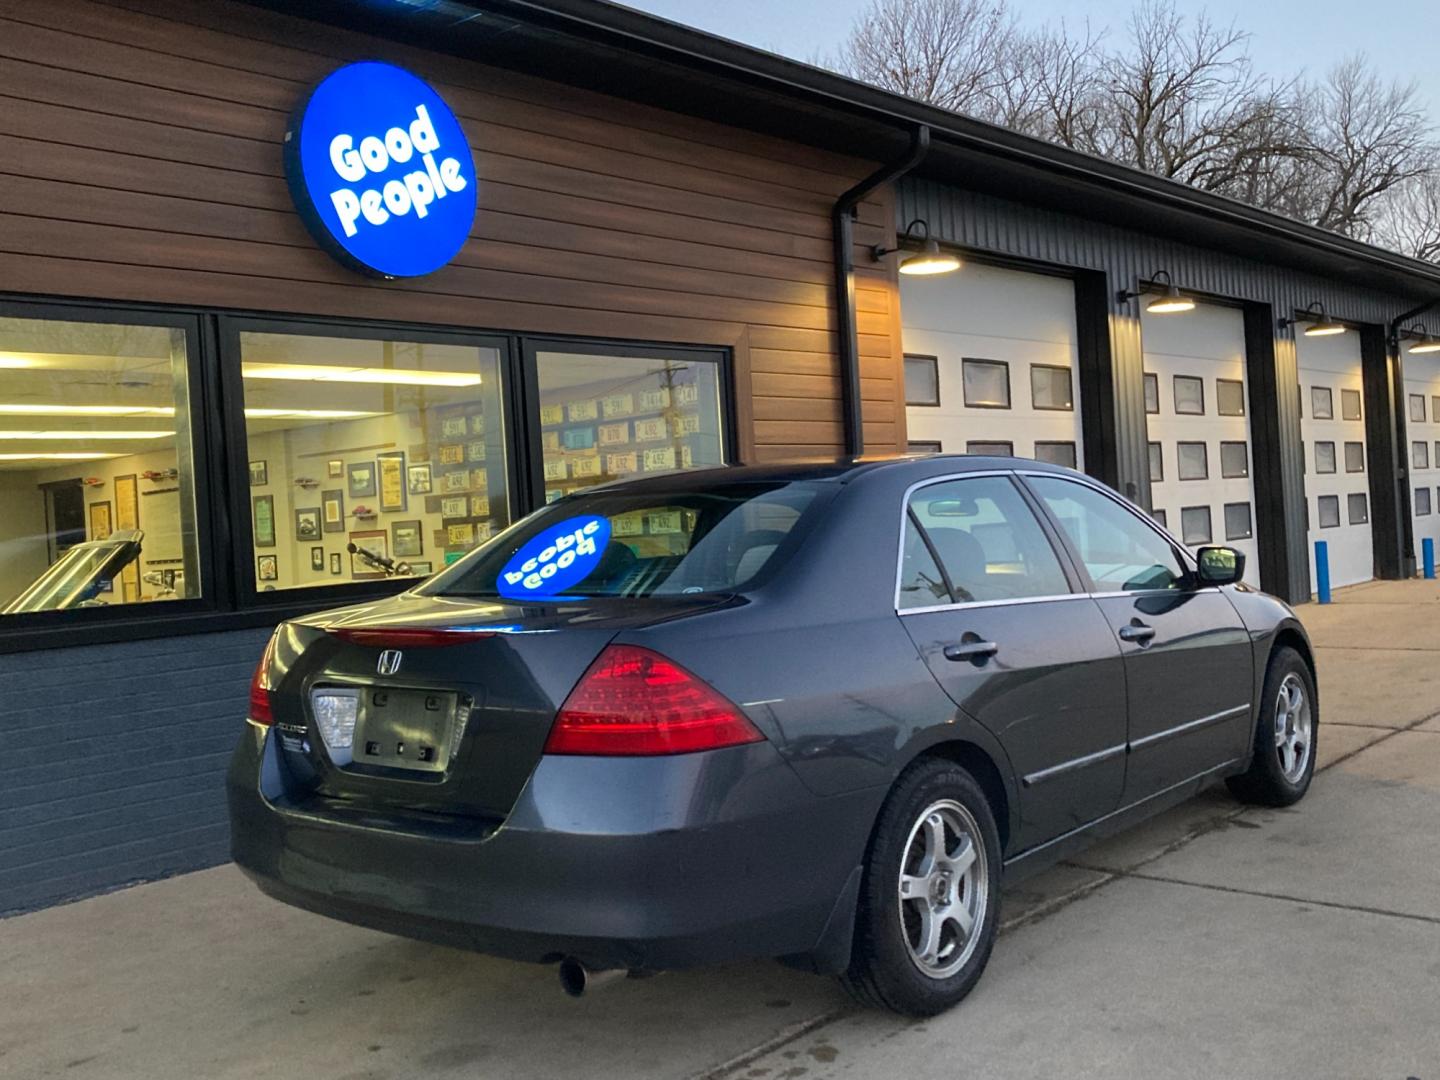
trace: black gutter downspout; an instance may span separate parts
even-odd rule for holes
[[[864,450],[858,334],[856,322],[854,268],[852,259],[853,224],[858,204],[874,190],[905,175],[923,159],[930,146],[930,128],[921,124],[912,131],[910,148],[904,156],[878,170],[840,196],[832,210],[832,227],[834,246],[835,301],[841,381],[842,424],[846,456],[861,456]]]
[[[1417,565],[1415,550],[1410,473],[1410,447],[1407,430],[1408,414],[1408,396],[1405,389],[1400,333],[1402,324],[1411,321],[1440,303],[1440,297],[1414,307],[1393,319],[1389,325],[1388,346],[1393,368],[1392,377],[1395,406],[1396,443],[1401,474],[1405,479],[1400,492],[1400,534],[1402,541],[1402,577],[1407,579],[1415,576]]]

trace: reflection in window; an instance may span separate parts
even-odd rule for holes
[[[1349,421],[1362,421],[1362,413],[1361,394],[1359,390],[1351,389],[1342,389],[1341,393],[1342,409],[1342,419]]]
[[[1222,441],[1220,446],[1221,469],[1223,478],[1242,478],[1248,476],[1248,445],[1242,441]]]
[[[716,362],[687,358],[618,356],[569,352],[537,352],[545,498],[549,502],[586,487],[628,477],[724,464],[719,368]]]
[[[1336,450],[1334,441],[1318,441],[1314,444],[1315,470],[1317,474],[1328,474],[1336,472]]]
[[[193,470],[189,429],[186,337],[182,330],[167,327],[0,317],[0,609],[8,613],[155,602],[200,596]]]
[[[1311,418],[1316,419],[1333,419],[1333,403],[1332,392],[1329,387],[1317,386],[1311,386]]]
[[[1363,493],[1352,493],[1347,496],[1348,521],[1351,525],[1368,523],[1368,511],[1367,496]]]
[[[475,345],[241,331],[255,587],[261,592],[386,578],[385,560],[407,564],[401,574],[424,576],[461,557],[510,522],[499,350]]]
[[[1077,464],[1077,449],[1074,441],[1036,441],[1034,458],[1038,461],[1070,468],[1075,468]]]
[[[1340,526],[1339,495],[1324,495],[1317,498],[1318,523],[1321,529]]]
[[[1179,588],[1184,572],[1170,543],[1141,517],[1122,504],[1091,487],[1059,477],[1031,477],[1031,484],[1053,513],[1078,552],[1097,592]]]
[[[1032,364],[1030,368],[1033,407],[1038,410],[1052,410],[1073,411],[1072,381],[1070,368],[1046,365]]]
[[[956,602],[986,601],[1061,595],[1070,591],[1058,557],[1034,515],[1011,480],[1004,477],[992,476],[956,480],[922,487],[912,497],[910,507],[950,580]]]
[[[1193,546],[1210,543],[1212,539],[1211,511],[1209,505],[1185,507],[1181,509],[1181,539],[1186,545]]]
[[[1241,416],[1245,415],[1244,400],[1244,385],[1240,380],[1217,379],[1217,414],[1224,416]]]
[[[1253,529],[1251,507],[1248,502],[1226,503],[1224,509],[1224,517],[1226,536],[1227,540],[1249,539],[1253,534]]]
[[[1004,362],[969,358],[963,358],[962,365],[964,404],[969,407],[1010,409],[1011,405],[1008,365]]]
[[[904,372],[906,404],[914,406],[938,406],[940,402],[938,379],[938,359],[934,356],[906,354],[904,358]]]
[[[1208,479],[1208,455],[1206,442],[1178,442],[1177,447],[1177,476],[1183,481]]]
[[[1158,376],[1153,373],[1144,373],[1144,391],[1145,413],[1150,414],[1158,414],[1160,410],[1158,380]]]
[[[1183,415],[1203,415],[1205,411],[1204,402],[1204,384],[1201,378],[1189,376],[1175,375],[1174,383],[1175,413]]]
[[[1348,441],[1344,444],[1345,466],[1346,472],[1356,473],[1364,471],[1364,443],[1356,441]]]

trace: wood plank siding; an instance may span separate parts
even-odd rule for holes
[[[828,214],[834,198],[875,165],[570,87],[265,11],[211,0],[60,0],[45,4],[0,0],[0,291],[732,347],[742,459],[759,461],[837,452],[841,447]],[[475,154],[481,203],[470,241],[451,265],[423,279],[384,283],[356,276],[325,257],[304,229],[285,188],[280,149],[289,115],[309,87],[341,63],[361,58],[390,59],[431,82],[459,115]],[[867,247],[894,241],[894,210],[888,190],[861,206],[855,232],[865,441],[872,452],[902,448],[905,436],[898,303],[893,264],[874,269]]]

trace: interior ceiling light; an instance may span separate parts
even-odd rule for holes
[[[129,431],[76,429],[70,430],[26,431],[0,430],[0,440],[145,440],[172,437],[175,432],[159,430],[139,430]]]
[[[480,385],[482,380],[478,373],[409,370],[344,366],[290,364],[252,362],[242,364],[242,375],[248,379],[269,379],[280,380],[452,387],[467,387]]]
[[[37,362],[29,357],[17,354],[0,353],[0,368],[10,368],[15,369],[39,366]]]
[[[1410,331],[1419,339],[1407,347],[1407,352],[1413,354],[1426,354],[1440,352],[1440,339],[1429,333],[1424,324],[1420,322]]]
[[[385,414],[374,411],[334,409],[315,409],[255,408],[248,407],[244,410],[246,418],[255,419],[353,419],[374,417]]]
[[[944,274],[958,270],[964,264],[954,253],[942,251],[937,240],[930,237],[927,221],[917,218],[908,224],[899,239],[899,246],[890,249],[876,244],[871,250],[872,260],[879,261],[884,257],[897,251],[908,250],[913,252],[901,260],[897,270],[902,274],[920,276]],[[921,235],[916,235],[917,227]]]
[[[46,453],[0,453],[0,462],[37,461],[86,461],[111,459],[123,456],[119,454],[88,452],[48,452]]]
[[[1146,313],[1157,314],[1183,313],[1194,310],[1197,302],[1192,298],[1183,294],[1174,284],[1169,271],[1161,269],[1156,271],[1151,275],[1148,285],[1144,285],[1138,290],[1122,290],[1116,296],[1122,304],[1143,295],[1158,294],[1146,304]]]
[[[115,405],[92,405],[0,403],[0,415],[74,416],[137,417],[172,417],[175,413],[174,407],[158,407]]]
[[[1319,337],[1339,335],[1348,331],[1344,324],[1331,319],[1326,312],[1322,301],[1317,300],[1312,302],[1300,313],[1293,318],[1280,320],[1279,324],[1282,329],[1300,323],[1308,323],[1303,333],[1306,337]]]

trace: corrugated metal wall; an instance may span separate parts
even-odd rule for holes
[[[908,179],[900,183],[896,217],[900,227],[917,217],[925,219],[934,237],[982,253],[1104,272],[1109,278],[1111,343],[1114,367],[1116,432],[1120,489],[1149,506],[1146,419],[1143,396],[1143,355],[1138,304],[1115,302],[1114,294],[1165,268],[1181,288],[1234,300],[1268,304],[1277,319],[1320,299],[1332,317],[1381,325],[1413,305],[1416,298],[1388,294],[1357,283],[1311,275],[1078,217],[923,180]],[[1290,552],[1289,597],[1309,597],[1298,395],[1279,393],[1279,423],[1286,540]],[[1276,331],[1276,385],[1281,388],[1295,386],[1298,378],[1293,333]]]
[[[119,885],[217,864],[230,858],[223,780],[229,757],[243,726],[248,683],[270,631],[250,630],[0,656],[0,840],[0,916]]]

